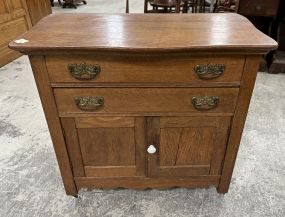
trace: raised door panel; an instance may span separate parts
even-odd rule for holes
[[[9,14],[9,8],[7,2],[8,1],[5,1],[1,0],[0,3],[0,19],[1,17],[0,22],[1,23],[5,21],[4,16],[8,14]]]
[[[159,176],[178,176],[182,177],[186,176],[207,175],[219,175],[223,158],[225,151],[227,138],[227,134],[230,123],[230,117],[162,117],[160,118],[148,118],[147,124],[148,134],[148,145],[154,145],[157,150],[155,154],[148,154],[148,175],[152,177]]]
[[[33,26],[38,22],[44,17],[52,13],[51,4],[50,0],[27,0],[27,5],[29,13],[31,20]]]
[[[14,39],[18,36],[26,31],[27,31],[28,27],[26,25],[26,20],[22,17],[23,18],[19,18],[6,23],[0,24],[0,32],[1,30],[0,39],[0,47],[3,48],[7,49],[7,46],[10,41]]]
[[[63,127],[66,134],[66,142],[73,167],[74,175],[78,177],[86,176],[87,177],[121,177],[144,176],[145,172],[144,164],[145,160],[144,122],[144,118],[124,117],[85,117],[81,118],[62,118]]]
[[[9,6],[9,11],[12,20],[15,19],[22,17],[26,20],[26,25],[30,27],[31,26],[29,14],[26,2],[26,0],[6,0]]]
[[[22,9],[23,7],[23,1],[21,0],[10,0],[10,3],[13,9],[13,10]]]
[[[84,165],[105,166],[126,166],[135,165],[135,141],[134,128],[132,127],[119,128],[115,127],[109,127],[105,128],[97,128],[93,129],[88,128],[78,129],[78,135],[82,153]]]
[[[205,165],[209,167],[211,159],[211,155],[213,150],[213,146],[212,143],[214,139],[215,135],[215,127],[187,127],[183,128],[162,128],[160,132],[161,133],[160,140],[160,166],[170,166],[197,165]]]
[[[28,30],[31,26],[31,24],[26,5],[26,2],[23,0],[2,0],[0,3],[0,33],[1,31],[0,38],[0,67],[20,56],[21,54],[12,50],[8,48],[8,43],[14,39]]]

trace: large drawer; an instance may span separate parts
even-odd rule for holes
[[[214,56],[190,57],[185,55],[149,56],[130,56],[126,55],[122,56],[106,56],[102,55],[94,56],[86,55],[68,56],[46,56],[46,63],[51,82],[54,83],[66,83],[97,84],[97,85],[117,83],[119,85],[138,83],[165,85],[170,84],[185,85],[206,85],[215,84],[224,85],[228,84],[229,86],[234,85],[238,86],[240,81],[245,59],[244,56]]]
[[[60,116],[75,114],[93,113],[94,114],[123,114],[130,115],[134,114],[143,115],[154,115],[160,113],[172,114],[177,113],[224,113],[228,115],[232,114],[234,111],[239,89],[237,88],[55,88],[54,93]]]

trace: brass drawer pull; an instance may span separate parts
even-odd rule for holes
[[[91,80],[96,78],[100,73],[101,69],[99,65],[98,64],[88,65],[86,63],[83,63],[79,64],[68,64],[68,69],[71,75],[76,78],[80,80]]]
[[[104,99],[103,97],[95,96],[81,96],[79,97],[75,97],[74,101],[75,101],[76,106],[80,109],[86,111],[93,111],[101,109],[104,105]]]
[[[219,102],[219,97],[215,96],[195,96],[193,97],[192,98],[192,103],[195,108],[195,109],[200,110],[208,110],[216,108]]]
[[[194,69],[195,73],[196,72],[200,79],[204,80],[208,80],[213,79],[219,77],[224,73],[226,66],[221,64],[208,64],[206,65],[196,65]]]

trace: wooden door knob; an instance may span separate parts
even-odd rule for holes
[[[147,151],[149,154],[153,154],[156,153],[156,149],[154,145],[150,145],[147,150]]]

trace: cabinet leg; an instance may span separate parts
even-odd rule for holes
[[[228,193],[229,188],[224,187],[219,185],[220,186],[216,187],[217,192],[220,194],[224,194]]]
[[[66,195],[75,197],[76,199],[78,196],[78,191],[76,186],[65,185],[65,187],[64,185],[65,189]]]

